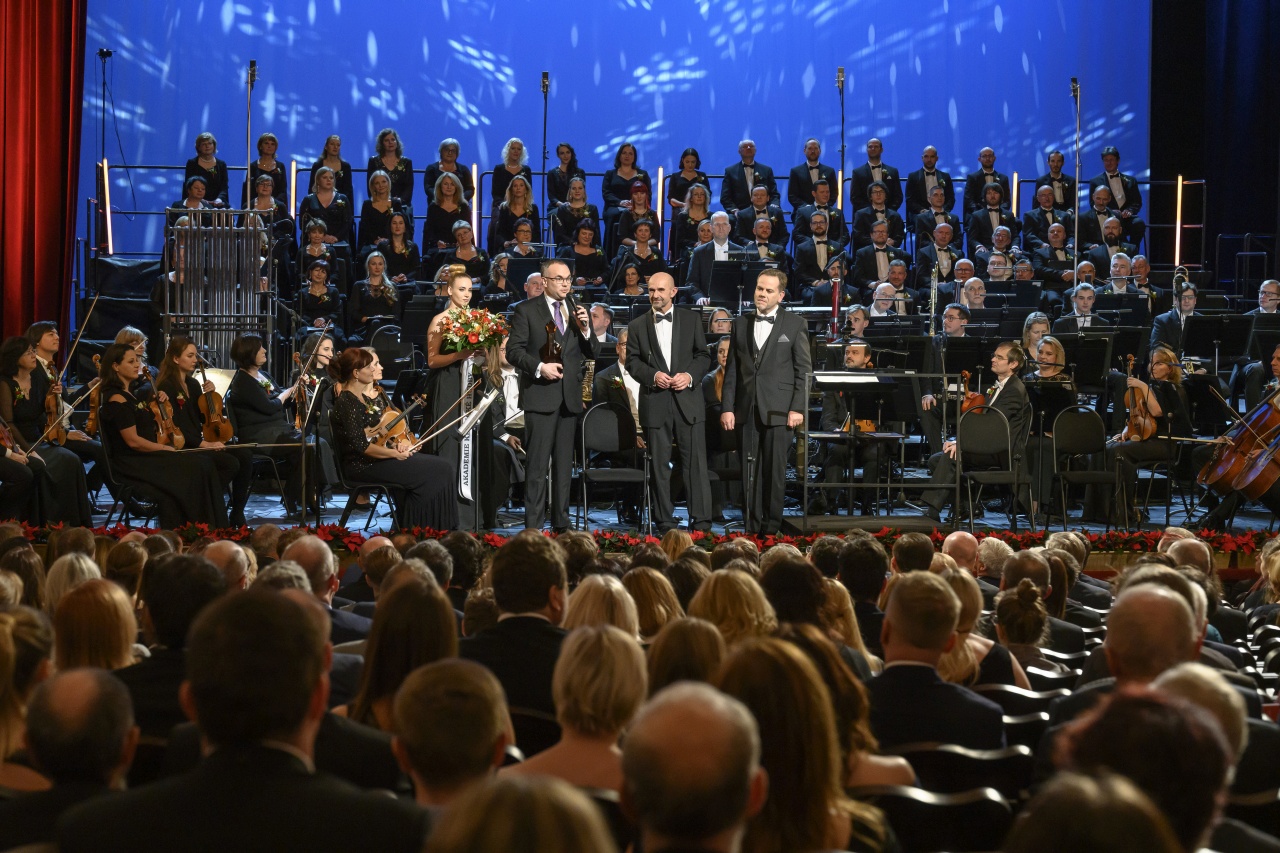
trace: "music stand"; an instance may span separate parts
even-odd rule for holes
[[[1043,282],[1027,280],[1014,280],[1014,295],[1009,307],[1029,307],[1036,311],[1042,303],[1043,295]]]
[[[864,483],[854,483],[854,471],[857,466],[857,437],[861,435],[864,441],[901,441],[904,437],[901,433],[881,432],[861,432],[854,425],[859,418],[874,420],[878,424],[899,419],[897,411],[914,411],[915,401],[910,382],[901,382],[895,377],[884,375],[877,371],[860,370],[817,371],[810,375],[810,386],[826,390],[838,389],[846,401],[850,426],[849,432],[806,432],[806,438],[819,440],[847,442],[849,446],[849,480],[842,484],[831,483],[831,487],[848,488],[852,491],[872,488],[876,490],[877,506],[881,487],[892,490],[892,482],[880,483],[878,471],[874,483],[867,483],[864,470]],[[808,491],[811,486],[806,476],[802,482],[804,514],[808,515]],[[897,401],[905,395],[905,407]]]
[[[1182,358],[1198,358],[1203,361],[1213,360],[1213,375],[1219,372],[1221,360],[1225,359],[1233,363],[1243,360],[1247,354],[1249,338],[1253,327],[1253,317],[1236,314],[1210,316],[1193,314],[1184,323],[1182,338]]]
[[[748,292],[753,294],[756,280],[759,273],[770,266],[775,266],[758,259],[752,260],[745,254],[741,260],[713,261],[711,280],[709,284],[709,304],[714,307],[727,307],[738,311],[744,302],[751,301],[746,299]]]
[[[1137,362],[1145,362],[1149,347],[1149,328],[1130,326],[1091,327],[1076,336],[1067,335],[1057,336],[1058,340],[1064,343],[1064,348],[1072,337],[1110,340],[1110,349],[1107,364],[1122,371],[1124,367],[1123,357],[1133,353]],[[1085,384],[1077,375],[1076,381]]]
[[[1267,314],[1259,313],[1253,315],[1253,324],[1250,336],[1248,352],[1251,361],[1269,360],[1280,340],[1280,313]]]
[[[1095,299],[1093,313],[1111,320],[1117,325],[1147,325],[1150,321],[1150,297],[1142,293],[1126,293],[1122,294],[1106,293],[1098,293]]]
[[[1106,388],[1106,379],[1113,350],[1113,339],[1105,334],[1086,334],[1084,335],[1069,335],[1056,338],[1063,345],[1065,368],[1079,387]],[[1107,332],[1103,329],[1095,331]]]

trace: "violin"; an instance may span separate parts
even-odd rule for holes
[[[14,438],[7,421],[0,417],[0,446],[12,450],[22,451]]]
[[[204,441],[226,443],[233,437],[234,429],[229,419],[225,416],[222,396],[215,391],[206,391],[200,397],[197,404],[203,419],[203,437]],[[204,360],[200,359],[200,368],[202,385],[208,382],[204,367]]]
[[[100,394],[101,383],[96,383],[90,395],[89,414],[83,431],[90,437],[96,436],[98,431],[98,417],[101,397]],[[93,354],[93,363],[96,369],[99,367],[101,358],[100,354]]]
[[[44,405],[46,414],[45,433],[45,440],[58,445],[65,445],[67,438],[67,431],[63,423],[61,405],[61,398],[52,390],[61,382],[61,374],[58,378],[54,379],[45,398]],[[55,367],[51,362],[50,367]]]
[[[385,390],[379,389],[381,394],[387,405],[377,425],[366,430],[372,443],[391,449],[402,440],[415,445],[419,440],[408,427],[407,417],[415,410],[425,404],[427,398],[422,395],[415,395],[413,402],[402,412],[395,409],[387,398]]]
[[[976,408],[988,405],[986,396],[981,393],[968,390],[970,375],[968,371],[961,371],[961,382],[963,390],[963,400],[961,406],[961,413],[965,414]]]
[[[185,447],[185,439],[183,434],[173,421],[171,404],[166,401],[161,401],[157,395],[153,395],[148,407],[155,418],[158,428],[157,443],[162,445],[171,446],[179,450]]]
[[[1137,389],[1129,388],[1125,391],[1124,402],[1129,414],[1126,426],[1121,435],[1121,441],[1144,441],[1153,437],[1158,429],[1156,420],[1147,407],[1146,396]],[[1131,354],[1126,357],[1126,379],[1132,378],[1135,357]]]

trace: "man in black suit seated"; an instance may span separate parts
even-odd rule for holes
[[[960,640],[956,632],[961,601],[943,579],[929,572],[911,572],[899,576],[891,590],[881,632],[885,666],[882,674],[867,683],[870,728],[884,750],[908,743],[931,742],[953,744],[972,749],[1003,749],[1006,744],[1001,706],[961,686],[943,681],[937,673],[938,660]]]
[[[1096,246],[1106,244],[1105,227],[1107,220],[1116,216],[1109,206],[1112,194],[1106,185],[1092,188],[1090,197],[1091,205],[1088,209],[1081,212],[1078,225],[1079,241],[1078,249],[1084,253]]]
[[[492,776],[504,761],[507,747],[512,744],[507,704],[501,684],[489,670],[475,662],[447,658],[421,667],[408,674],[395,696],[393,711],[396,734],[392,742],[397,761],[413,783],[415,803],[429,810],[447,807],[463,790]]]
[[[312,592],[327,609],[331,622],[330,639],[335,645],[367,638],[372,626],[372,619],[354,613],[334,608],[333,599],[338,589],[337,560],[331,548],[317,536],[309,535],[300,538],[290,545],[281,556],[283,560],[291,560],[297,562],[307,574]]]
[[[1246,404],[1246,412],[1254,409],[1263,398],[1266,386],[1275,381],[1274,367],[1276,362],[1276,357],[1274,352],[1269,361],[1265,358],[1247,364],[1241,371],[1243,375],[1239,384],[1233,381],[1233,390],[1242,386]],[[1269,279],[1261,283],[1258,294],[1259,307],[1246,313],[1251,315],[1260,314],[1275,314],[1280,306],[1280,281]],[[1275,350],[1280,353],[1280,346]]]
[[[1089,249],[1085,256],[1094,266],[1099,271],[1110,270],[1112,258],[1122,254],[1129,258],[1138,251],[1136,246],[1121,241],[1121,223],[1116,217],[1109,217],[1104,225],[1104,242]]]
[[[559,626],[564,618],[567,582],[563,549],[553,541],[542,536],[527,534],[513,537],[495,553],[490,571],[494,598],[500,614],[497,624],[459,643],[459,656],[486,666],[501,681],[509,706],[554,716],[556,711],[552,695],[552,676],[565,633]]]
[[[1108,327],[1112,324],[1092,311],[1096,296],[1095,288],[1089,281],[1081,280],[1072,291],[1071,296],[1073,311],[1060,317],[1052,326],[1052,335],[1077,334],[1088,328]]]
[[[367,557],[378,549],[392,544],[391,540],[384,536],[372,536],[362,544],[357,552],[356,567],[357,571],[348,570],[346,574],[355,576],[340,586],[336,598],[340,598],[348,602],[370,602],[375,600],[377,586],[382,578],[368,578],[366,564]]]
[[[1033,251],[1031,258],[1035,276],[1046,283],[1047,287],[1056,290],[1062,290],[1073,286],[1075,277],[1076,256],[1067,244],[1068,235],[1064,225],[1058,223],[1047,228],[1046,243]]]
[[[804,145],[805,162],[790,169],[788,187],[788,200],[793,212],[792,221],[798,224],[800,208],[815,202],[816,197],[814,191],[819,181],[825,182],[829,189],[837,183],[837,174],[834,168],[819,162],[822,151],[820,142],[814,138],[809,138]]]
[[[1150,339],[1150,349],[1162,345],[1172,350],[1176,355],[1182,352],[1182,337],[1184,325],[1187,318],[1196,314],[1195,308],[1197,300],[1198,289],[1194,283],[1186,282],[1175,296],[1175,303],[1171,310],[1156,316],[1153,320]]]
[[[1001,590],[1015,590],[1023,578],[1029,578],[1040,590],[1042,598],[1048,599],[1053,592],[1050,565],[1041,553],[1028,551],[1018,551],[1004,563],[1000,584]],[[1050,615],[1048,619],[1048,635],[1044,646],[1057,652],[1071,654],[1084,650],[1084,633],[1080,627]]]
[[[946,305],[942,315],[942,333],[933,337],[926,353],[925,374],[938,374],[947,372],[945,352],[947,338],[965,337],[965,328],[970,318],[969,308],[957,303]],[[923,432],[929,443],[931,453],[939,453],[943,448],[943,405],[947,405],[943,399],[943,383],[941,379],[922,380],[921,410],[919,415]],[[922,299],[929,300],[929,291],[922,291]],[[950,417],[950,409],[946,414]]]
[[[930,291],[932,277],[936,269],[939,284],[955,282],[956,276],[955,266],[961,258],[959,252],[954,246],[953,234],[955,233],[952,224],[940,223],[933,229],[931,241],[927,244],[919,243],[916,259],[915,289],[927,299]],[[954,294],[954,285],[947,288],[940,288],[940,294],[945,292],[949,296]]]
[[[769,202],[769,188],[758,182],[752,189],[750,197],[750,204],[738,210],[736,216],[736,235],[739,241],[746,243],[754,242],[753,234],[755,222],[762,218],[767,219],[772,224],[772,233],[775,242],[784,245],[788,242],[787,222],[779,206]]]
[[[702,683],[682,682],[661,690],[641,709],[628,730],[622,756],[623,785],[621,795],[622,813],[638,828],[638,848],[653,853],[675,853],[694,850],[704,853],[735,853],[740,850],[748,822],[765,807],[769,779],[760,765],[760,737],[754,717],[743,703]]]
[[[909,254],[890,243],[890,225],[884,221],[876,221],[871,225],[870,236],[870,244],[856,250],[853,274],[854,284],[859,288],[873,291],[876,284],[888,280],[891,262],[899,260],[906,264],[910,259]]]
[[[871,244],[871,228],[877,222],[884,222],[888,225],[889,243],[894,246],[901,246],[905,238],[905,225],[897,211],[887,204],[887,190],[883,183],[875,182],[868,188],[869,204],[857,210],[852,221],[852,236],[851,245],[855,251]]]
[[[117,670],[114,674],[129,688],[135,718],[144,736],[166,738],[174,726],[184,723],[187,718],[179,702],[178,689],[186,676],[186,638],[192,623],[201,610],[226,592],[226,580],[215,566],[201,556],[171,554],[148,562],[140,593],[145,606],[143,628],[151,647],[150,656],[130,666]]]
[[[430,823],[427,812],[379,793],[364,792],[336,778],[315,771],[312,758],[317,732],[326,713],[328,685],[324,670],[326,637],[300,605],[278,594],[257,590],[222,598],[200,614],[191,630],[182,702],[212,750],[195,769],[181,775],[117,795],[90,800],[67,814],[58,826],[58,846],[63,851],[129,851],[163,849],[233,849],[334,851],[360,849],[420,851]]]
[[[700,386],[711,365],[700,318],[693,311],[673,308],[675,282],[669,275],[658,274],[647,284],[652,309],[629,323],[626,369],[640,383],[639,416],[652,457],[658,526],[664,531],[678,527],[672,496],[670,463],[673,448],[677,450],[688,494],[689,529],[710,532],[712,511],[705,436],[705,407]]]
[[[613,345],[617,343],[617,338],[610,332],[614,318],[614,310],[605,303],[593,303],[589,312],[591,320],[592,333],[599,344]]]
[[[730,241],[732,226],[729,214],[723,211],[717,211],[710,216],[712,232],[711,241],[692,250],[685,287],[686,299],[700,305],[708,304],[714,262],[731,260],[732,253],[739,252],[744,247],[740,244]]]
[[[1036,207],[1022,216],[1022,246],[1028,253],[1033,252],[1048,243],[1048,230],[1055,223],[1061,223],[1068,234],[1074,234],[1074,215],[1072,210],[1058,208],[1055,204],[1053,190],[1047,186],[1041,186],[1037,188],[1035,197]],[[1068,245],[1072,242],[1069,238]]]
[[[776,205],[780,201],[780,197],[773,171],[769,166],[755,161],[756,147],[754,141],[745,138],[738,146],[740,161],[725,168],[719,200],[722,208],[731,216],[736,216],[738,211],[751,205],[751,191],[757,184],[763,184],[768,190],[768,202]]]
[[[741,428],[740,446],[747,457],[747,532],[775,533],[781,528],[787,457],[792,431],[802,424],[808,407],[804,399],[805,377],[811,368],[807,323],[799,316],[780,309],[787,283],[785,273],[767,269],[758,275],[754,298],[756,314],[734,318],[723,395],[722,427],[726,430]]]
[[[827,237],[843,249],[849,243],[849,234],[841,211],[830,203],[831,187],[825,180],[819,180],[814,186],[812,193],[812,201],[801,206],[795,210],[793,220],[795,224],[793,235],[796,246],[812,236],[810,220],[815,212],[822,212],[825,216],[827,224]]]
[[[1027,391],[1019,375],[1025,370],[1026,356],[1017,342],[1007,342],[999,345],[991,357],[991,365],[995,382],[986,394],[988,406],[1004,414],[1007,420],[1015,460],[1006,459],[1004,452],[991,456],[967,454],[969,465],[1006,467],[1011,464],[1023,464],[1016,459],[1023,456],[1031,414]],[[922,494],[922,501],[927,504],[926,516],[939,521],[941,510],[953,495],[956,472],[957,443],[953,439],[943,443],[942,451],[931,456],[928,463],[931,471],[930,483],[937,487]],[[957,507],[954,514],[968,511]]]
[[[1058,210],[1069,210],[1074,211],[1078,202],[1078,198],[1075,177],[1063,172],[1065,161],[1063,153],[1057,149],[1049,154],[1047,159],[1048,171],[1036,179],[1037,196],[1040,187],[1047,187],[1053,192],[1053,206]]]
[[[519,370],[521,403],[525,416],[527,465],[525,527],[540,529],[544,524],[549,483],[544,473],[551,469],[552,528],[557,531],[568,530],[570,523],[568,511],[575,430],[584,410],[582,387],[586,360],[595,357],[596,343],[590,332],[588,309],[567,299],[572,281],[568,266],[563,261],[547,260],[541,266],[546,289],[541,298],[527,300],[513,307],[511,330],[507,344],[508,360]],[[553,339],[560,352],[549,362],[543,357]]]
[[[1111,257],[1109,266],[1110,272],[1108,283],[1099,288],[1098,292],[1112,295],[1139,294],[1150,297],[1158,294],[1158,289],[1153,289],[1149,283],[1143,286],[1137,285],[1132,269],[1132,262],[1129,256],[1123,252],[1118,252]]]
[[[886,284],[892,286],[890,308],[892,313],[903,315],[916,313],[916,306],[920,295],[913,289],[906,287],[906,283],[909,277],[907,262],[901,259],[896,259],[890,262],[888,279]],[[866,298],[867,304],[871,304],[877,298],[875,293],[868,293]],[[874,314],[871,316],[883,316],[883,314]]]
[[[141,733],[134,721],[128,690],[114,676],[104,670],[83,668],[59,673],[39,684],[32,693],[25,712],[25,739],[30,764],[53,784],[49,789],[0,802],[0,849],[9,850],[29,845],[54,843],[55,827],[61,815],[79,803],[125,787],[125,778]]]
[[[849,425],[850,440],[824,442],[826,453],[823,481],[828,486],[850,482],[851,447],[857,451],[856,463],[861,465],[862,473],[853,480],[858,483],[874,483],[880,481],[880,470],[888,458],[888,446],[882,442],[858,438],[856,425]],[[823,389],[820,428],[825,432],[834,432],[842,430],[851,417],[847,388],[833,385]],[[856,503],[863,515],[871,514],[874,502],[873,491],[860,489],[848,500],[844,494],[845,490],[823,489],[810,499],[809,510],[811,514],[822,515],[828,513],[828,506],[842,503],[851,506]],[[866,372],[872,359],[869,344],[863,339],[854,339],[844,348],[844,369],[851,372]],[[868,411],[857,411],[857,419],[864,420],[875,413]]]
[[[848,591],[852,600],[860,634],[869,652],[882,658],[884,654],[880,639],[884,615],[877,604],[890,572],[890,558],[883,545],[873,537],[852,537],[845,540],[838,553],[838,578]]]
[[[922,168],[912,172],[907,176],[905,197],[907,218],[914,217],[934,206],[930,197],[934,187],[940,187],[943,191],[943,202],[939,207],[949,213],[955,206],[954,184],[949,173],[936,169],[939,154],[934,146],[929,145],[924,148],[922,155]]]
[[[993,246],[993,236],[996,229],[1003,226],[1009,230],[1011,239],[1018,234],[1020,226],[1016,219],[1004,206],[1006,196],[999,184],[987,184],[984,190],[984,205],[977,210],[968,214],[965,225],[965,235],[968,255],[973,258],[981,247],[989,248]]]
[[[872,138],[866,143],[867,162],[853,169],[851,173],[850,201],[855,211],[871,206],[877,206],[869,191],[873,184],[879,182],[885,187],[886,193],[884,203],[890,209],[896,212],[902,207],[903,193],[899,171],[894,167],[882,162],[883,144],[878,138]]]
[[[830,301],[831,264],[842,252],[841,245],[827,238],[827,217],[819,210],[810,215],[811,238],[798,243],[795,251],[794,280],[791,291],[788,296],[789,301],[803,300],[808,304],[826,304],[814,300],[814,289],[825,284],[826,302]]]
[[[1013,241],[1012,231],[1007,227],[1002,225],[995,228],[991,236],[991,243],[975,246],[971,256],[978,267],[979,275],[993,281],[1012,280],[1012,263],[1027,256]],[[1005,262],[1003,265],[1008,273],[1003,279],[989,269],[995,256],[1003,256]]]
[[[974,575],[984,600],[984,609],[994,609],[995,598],[1000,592],[1000,585],[991,583],[983,577],[983,569],[979,551],[979,543],[975,536],[967,531],[957,530],[947,535],[942,544],[941,552],[953,558],[959,567]]]
[[[977,156],[982,167],[966,176],[962,212],[966,222],[971,214],[986,207],[985,188],[992,185],[1000,185],[1003,200],[1010,198],[1010,184],[1008,176],[995,170],[996,154],[992,148],[984,147]]]
[[[1102,151],[1101,155],[1104,171],[1090,180],[1090,188],[1091,194],[1096,187],[1105,186],[1110,190],[1110,207],[1122,221],[1125,235],[1131,243],[1140,245],[1145,235],[1146,223],[1136,215],[1141,211],[1143,203],[1140,189],[1136,180],[1131,175],[1119,173],[1120,154],[1115,146],[1106,146]]]
[[[747,242],[748,251],[755,253],[760,260],[773,265],[789,273],[791,269],[792,262],[784,247],[785,244],[772,239],[773,227],[770,219],[762,217],[754,220],[751,237]]]
[[[922,210],[917,212],[913,221],[913,226],[917,239],[917,246],[922,247],[932,241],[936,227],[944,223],[952,229],[951,246],[958,252],[962,250],[962,222],[945,204],[945,191],[940,187],[934,187],[929,194],[929,204]]]

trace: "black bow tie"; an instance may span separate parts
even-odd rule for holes
[[[762,322],[772,324],[774,324],[777,315],[772,316],[768,316],[757,314],[756,317],[757,322]]]
[[[886,247],[877,247],[875,251],[880,252],[888,253],[890,248]]]
[[[1117,178],[1121,175],[1118,173],[1107,173],[1108,180],[1109,179]]]
[[[672,322],[672,312],[667,313],[659,314],[654,314],[655,322],[660,322],[665,321]]]
[[[994,207],[988,207],[987,209],[989,213],[1000,213],[1000,208]]]
[[[936,174],[936,172],[934,171],[925,170],[924,174],[927,176],[932,176]]]

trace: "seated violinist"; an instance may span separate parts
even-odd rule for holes
[[[1053,476],[1054,472],[1052,431],[1054,420],[1075,398],[1067,395],[1042,392],[1039,396],[1040,406],[1034,409],[1026,451],[1026,462],[1031,474],[1033,493],[1033,513],[1048,504],[1053,495]],[[1068,389],[1074,389],[1071,376],[1067,369],[1065,350],[1058,338],[1045,334],[1038,338],[1034,351],[1033,369],[1025,374],[1024,382],[1036,387],[1043,388],[1050,383],[1056,383]]]
[[[860,432],[875,432],[877,426],[871,412],[851,411],[852,396],[846,386],[833,385],[824,389],[821,428],[825,432],[842,431],[855,436]],[[853,481],[862,484],[878,482],[884,465],[889,460],[889,445],[884,442],[871,439],[855,438],[853,445],[857,447],[857,459],[863,470]],[[827,453],[824,471],[824,482],[829,485],[849,482],[850,441],[825,442]],[[844,368],[853,372],[869,371],[873,368],[869,343],[861,338],[854,338],[844,348]],[[874,514],[874,493],[868,489],[857,489],[852,499],[840,491],[839,504],[851,507],[854,502],[860,507],[860,515]],[[833,490],[824,489],[814,498],[810,500],[809,511],[814,514],[826,514],[829,510],[826,498]]]

